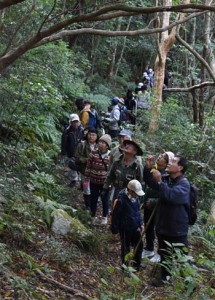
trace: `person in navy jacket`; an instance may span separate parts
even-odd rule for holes
[[[159,202],[156,217],[157,217],[156,224],[156,232],[158,239],[158,251],[161,256],[161,264],[168,258],[168,252],[165,250],[170,250],[166,242],[173,244],[182,244],[185,246],[178,246],[183,250],[188,247],[187,234],[188,236],[189,216],[190,190],[190,182],[183,176],[187,169],[187,162],[186,158],[179,156],[175,156],[171,163],[168,164],[166,170],[169,175],[164,177],[161,174],[158,170],[153,170],[150,168],[145,167],[144,172],[146,183],[153,188],[159,191]],[[162,286],[170,274],[162,265],[161,267],[161,280],[153,280],[152,284],[156,286]],[[147,160],[151,160],[150,156]],[[145,164],[149,166],[151,164]]]
[[[128,182],[127,189],[123,190],[119,193],[118,199],[115,200],[113,207],[112,217],[111,228],[112,233],[115,234],[119,233],[121,242],[121,256],[122,264],[126,263],[125,258],[126,254],[130,252],[130,248],[134,247],[136,250],[134,254],[134,262],[133,267],[138,270],[141,266],[141,258],[143,247],[143,243],[141,237],[141,233],[143,229],[143,221],[141,215],[139,196],[143,196],[144,194],[141,184],[138,180],[135,179]]]

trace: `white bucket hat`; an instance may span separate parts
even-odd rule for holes
[[[170,151],[166,151],[165,154],[167,155],[168,159],[168,163],[170,163],[171,164],[173,160],[175,155],[174,154],[174,153]]]
[[[135,179],[130,181],[129,182],[127,186],[127,188],[135,192],[138,196],[142,196],[145,195],[145,194],[142,189],[142,187],[139,181]]]
[[[70,114],[69,121],[69,122],[78,121],[80,122],[79,116],[78,115],[73,113],[74,114]]]

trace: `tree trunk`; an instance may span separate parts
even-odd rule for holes
[[[193,116],[193,122],[196,123],[198,122],[198,111],[197,98],[196,91],[195,89],[191,92],[192,96],[192,100]],[[192,86],[196,85],[195,84],[195,80],[193,78],[192,80]]]
[[[206,61],[208,54],[209,47],[210,43],[210,19],[208,15],[206,13],[205,17],[204,30],[204,44],[203,49],[202,58]],[[203,88],[200,90],[199,101],[199,126],[202,127],[203,127],[204,123],[204,95],[206,90],[207,89]],[[201,70],[201,82],[204,82],[206,79],[206,74],[205,67],[202,63]],[[205,0],[205,4],[208,4],[212,1],[210,0]]]
[[[114,38],[114,46],[111,53],[112,53],[109,66],[108,71],[107,77],[110,79],[113,77],[114,73],[114,68],[116,59],[117,49],[118,44],[116,40]],[[117,27],[117,31],[120,31],[121,26],[122,18],[119,18],[118,20]]]
[[[93,36],[92,39],[92,45],[91,60],[92,62],[90,72],[91,77],[94,73],[94,69],[96,61],[96,52],[100,41],[100,37],[98,36]]]
[[[198,96],[195,89],[191,92],[192,100],[193,120],[194,124],[198,122],[198,98],[197,98]],[[188,43],[192,46],[193,50],[195,46],[196,34],[196,18],[194,18],[191,23],[191,30],[192,34],[190,34],[190,43],[188,40]],[[194,55],[190,55],[190,52],[189,55],[189,62],[190,68],[194,70],[196,66],[196,59]],[[191,81],[191,86],[194,86],[195,84],[195,80],[192,74]],[[190,73],[193,74],[193,73],[194,72]],[[190,96],[190,93],[189,94]]]
[[[120,56],[118,60],[116,69],[115,74],[115,76],[117,76],[119,68],[120,65],[122,60],[125,49],[127,37],[124,37],[124,40],[122,50]],[[129,19],[129,20],[126,30],[127,32],[129,29],[132,18],[131,16]]]
[[[173,45],[175,41],[176,37],[176,33],[179,27],[173,27],[170,33],[167,31],[161,33],[157,38],[158,54],[156,58],[154,70],[155,70],[154,77],[155,75],[155,83],[153,88],[154,100],[152,105],[151,116],[149,127],[149,133],[153,135],[155,134],[159,127],[160,113],[162,102],[162,96],[164,77],[166,63],[166,59],[169,51]],[[170,25],[170,12],[163,12],[162,27]],[[163,0],[163,6],[172,6],[172,0]],[[182,13],[176,16],[176,19],[181,19],[185,15]],[[189,0],[184,0],[184,4],[189,4]],[[159,16],[158,18],[158,24],[159,22]]]
[[[154,72],[155,80],[153,89],[154,99],[152,106],[150,123],[149,126],[149,133],[154,135],[156,131],[157,131],[159,127],[160,113],[162,101],[162,95],[164,79],[166,60],[167,55],[175,40],[176,27],[170,34],[166,31],[157,36],[158,54],[155,61]],[[170,12],[164,12],[163,15],[162,26],[168,26],[170,19]],[[163,0],[165,6],[172,5],[172,0]],[[159,24],[159,17],[158,22]]]
[[[215,225],[215,199],[212,203],[210,211],[208,218],[208,223],[211,224]]]

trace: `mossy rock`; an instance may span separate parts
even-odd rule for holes
[[[65,211],[61,209],[57,209],[52,212],[51,217],[52,215],[53,221],[51,227],[52,231],[56,233],[56,234],[65,235],[70,235],[80,240],[92,236],[92,232],[85,227],[78,219],[72,217]]]

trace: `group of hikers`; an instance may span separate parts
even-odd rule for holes
[[[75,103],[79,112],[80,120],[84,128],[88,125],[88,126],[92,126],[98,129],[104,128],[106,133],[110,134],[113,138],[118,136],[119,131],[121,123],[125,122],[130,124],[135,125],[136,121],[137,113],[140,110],[148,110],[150,107],[150,100],[152,88],[154,80],[153,73],[152,69],[149,69],[147,77],[145,71],[141,82],[139,82],[134,91],[128,89],[125,97],[113,97],[110,105],[107,112],[103,112],[100,116],[97,111],[93,107],[92,102],[85,100],[84,102],[82,98],[78,99],[77,98]]]
[[[120,113],[117,96],[111,99],[112,108],[110,114],[105,118],[109,125],[106,133],[99,117],[98,122],[92,123],[90,113],[97,115],[96,110],[91,110],[90,102],[83,99],[77,99],[76,105],[79,112],[70,114],[69,124],[64,130],[62,136],[61,154],[67,157],[68,165],[71,170],[71,187],[77,186],[77,183],[80,179],[85,207],[90,211],[92,218],[92,223],[106,225],[110,222],[111,233],[120,235],[121,245],[121,258],[122,264],[126,264],[126,254],[130,252],[131,247],[135,248],[133,263],[133,267],[137,270],[145,266],[141,263],[142,258],[148,257],[151,261],[164,263],[169,255],[167,250],[170,244],[174,244],[183,251],[187,251],[188,244],[187,239],[189,221],[190,187],[189,181],[184,176],[187,169],[187,162],[186,158],[176,155],[170,151],[165,151],[156,158],[152,155],[148,156],[144,165],[142,159],[143,151],[139,142],[133,138],[132,133],[129,129],[121,129],[117,121]],[[169,278],[170,272],[161,263],[161,277],[152,281],[154,286],[162,286]],[[101,199],[102,207],[102,218],[99,218],[97,209],[99,199]],[[155,237],[157,237],[158,247],[158,253],[155,252]],[[119,144],[113,148],[112,141],[117,138]],[[142,237],[143,229],[145,233],[145,246]]]

